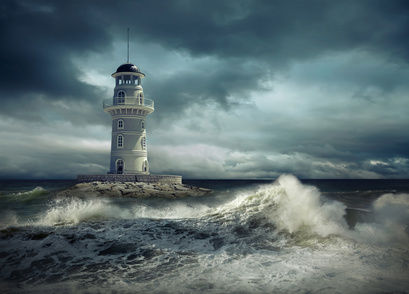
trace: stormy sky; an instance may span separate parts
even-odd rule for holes
[[[409,178],[409,2],[393,0],[346,0],[342,1],[314,0],[168,0],[164,1],[146,0],[97,1],[3,0],[0,4],[0,100],[0,178],[75,178],[79,174],[106,174],[109,169],[111,118],[102,110],[102,100],[113,96],[114,79],[110,75],[127,59],[127,28],[130,28],[130,60],[147,76],[142,81],[145,97],[155,100],[155,112],[146,118],[148,153],[151,174],[179,174],[186,178],[274,178],[286,172],[301,178]]]

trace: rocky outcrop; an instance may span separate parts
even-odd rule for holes
[[[87,183],[79,183],[72,187],[59,193],[58,196],[83,196],[104,197],[127,198],[147,198],[151,197],[174,198],[179,198],[189,196],[201,196],[212,191],[209,189],[194,187],[182,184],[153,183],[135,182],[119,182],[115,183],[109,182],[89,182]]]

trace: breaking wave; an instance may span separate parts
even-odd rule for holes
[[[180,199],[116,199],[69,197],[50,197],[37,203],[31,220],[23,219],[17,208],[1,220],[0,237],[2,243],[0,279],[9,284],[0,284],[11,293],[21,288],[20,293],[64,292],[69,293],[138,292],[177,293],[294,293],[390,293],[407,289],[408,250],[409,195],[387,193],[377,198],[367,210],[348,207],[342,202],[324,195],[317,187],[302,184],[295,176],[283,175],[274,182],[244,190],[240,187],[228,193]]]
[[[302,239],[316,239],[336,236],[353,239],[357,241],[371,243],[408,242],[409,206],[409,194],[386,194],[374,201],[371,211],[349,208],[341,202],[326,198],[316,187],[302,184],[297,178],[291,175],[282,175],[273,183],[260,186],[257,190],[249,191],[237,191],[229,197],[219,200],[218,204],[209,205],[206,201],[198,202],[182,200],[175,201],[167,200],[122,202],[117,199],[91,198],[57,198],[50,200],[43,211],[37,215],[36,219],[29,221],[20,221],[16,215],[9,213],[7,225],[17,226],[31,225],[48,226],[73,225],[83,222],[95,220],[124,219],[203,219],[203,221],[217,222],[226,227],[231,225],[242,230],[258,229],[260,234],[265,234],[268,227],[268,233],[279,234],[287,234],[287,238]],[[39,187],[27,192],[15,194],[26,199],[45,195],[49,192]]]
[[[20,201],[22,202],[27,201],[31,201],[36,200],[43,197],[44,196],[49,194],[49,191],[48,191],[43,188],[39,186],[29,191],[13,193],[8,195],[8,196],[16,201]]]
[[[347,208],[343,203],[325,198],[319,190],[313,186],[304,185],[295,177],[291,175],[281,175],[273,184],[262,186],[256,193],[239,195],[232,201],[220,207],[214,214],[217,218],[241,223],[245,220],[254,225],[254,219],[274,227],[277,232],[287,233],[289,237],[302,242],[313,239],[318,242],[322,238],[337,236],[371,244],[394,243],[405,243],[409,241],[409,194],[387,194],[382,196],[374,202],[373,207],[370,211],[362,209]]]
[[[91,199],[69,198],[56,198],[51,204],[49,209],[41,217],[35,224],[40,225],[50,226],[57,225],[64,225],[77,224],[84,221],[114,218],[130,218],[128,211],[121,210],[118,206],[112,204],[111,201],[104,199]]]

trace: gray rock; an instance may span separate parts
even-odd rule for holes
[[[79,183],[68,189],[58,193],[58,196],[82,196],[101,197],[124,198],[147,198],[154,197],[175,199],[190,196],[200,196],[211,192],[211,190],[206,188],[194,187],[182,184],[149,183],[137,182],[120,182],[116,183],[100,182],[88,182],[86,183]]]

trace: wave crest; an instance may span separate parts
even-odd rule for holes
[[[83,221],[95,219],[121,218],[132,217],[125,215],[127,211],[122,210],[118,207],[114,205],[111,205],[109,201],[105,199],[90,199],[68,198],[58,198],[51,203],[50,207],[37,223],[40,225],[46,225],[77,224]]]
[[[248,195],[241,195],[231,202],[225,205],[220,212],[225,215],[237,212],[243,217],[251,218],[256,214],[260,214],[276,227],[280,231],[285,231],[291,233],[308,228],[312,232],[325,237],[331,234],[337,234],[343,231],[348,227],[344,218],[346,206],[340,202],[325,200],[316,187],[304,185],[295,177],[291,175],[281,175],[274,183],[260,187],[258,191],[254,194]]]
[[[41,197],[46,195],[49,194],[49,191],[39,186],[29,191],[14,193],[15,194],[11,194],[11,196],[15,196],[15,198],[21,201],[29,201],[34,200]]]

